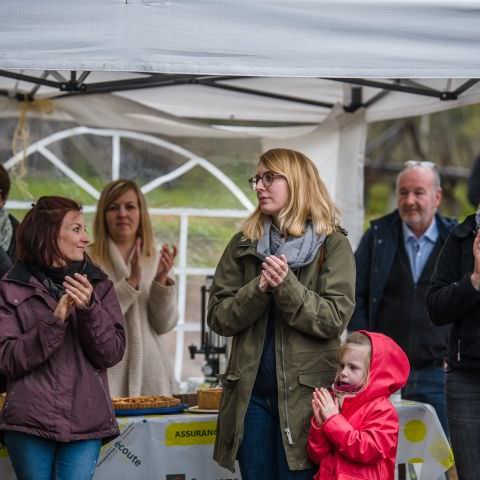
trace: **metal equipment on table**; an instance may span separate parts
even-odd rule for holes
[[[200,347],[194,344],[189,345],[191,359],[195,359],[195,355],[200,354],[205,356],[205,361],[202,367],[202,371],[205,376],[205,382],[214,385],[218,383],[218,379],[217,375],[224,370],[227,356],[227,341],[225,337],[217,334],[208,328],[206,323],[208,298],[213,277],[207,275],[205,284],[201,288],[201,322]]]

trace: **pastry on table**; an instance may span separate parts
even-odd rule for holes
[[[219,410],[221,395],[223,390],[220,386],[215,388],[211,388],[198,390],[198,408],[204,410]]]
[[[150,408],[173,407],[177,407],[181,403],[179,399],[173,397],[163,396],[140,396],[138,397],[121,397],[113,398],[112,401],[114,409],[135,409]]]

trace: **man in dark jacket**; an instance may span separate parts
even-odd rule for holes
[[[10,269],[15,259],[16,230],[19,222],[11,215],[6,212],[5,205],[10,189],[10,179],[8,173],[2,165],[0,165],[0,278]]]
[[[17,227],[19,223],[12,215],[8,214],[5,208],[5,204],[10,190],[10,179],[8,173],[4,167],[0,163],[0,280],[11,267],[15,260],[16,234]],[[0,393],[6,392],[6,377],[0,372]]]
[[[436,410],[443,427],[447,432],[444,386],[445,382],[444,365],[447,349],[449,327],[436,327],[430,320],[426,307],[426,295],[437,257],[446,238],[456,223],[440,215],[437,211],[442,195],[438,171],[432,162],[409,161],[398,176],[396,184],[397,210],[373,222],[362,238],[355,255],[357,266],[356,289],[356,309],[349,325],[349,330],[365,329],[384,333],[393,338],[406,352],[412,367],[408,382],[402,393],[403,398],[430,403]]]

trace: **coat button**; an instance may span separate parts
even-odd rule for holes
[[[18,303],[18,299],[15,299],[13,300],[16,305]]]
[[[289,392],[291,392],[295,389],[294,388],[293,386],[289,386],[288,388]]]

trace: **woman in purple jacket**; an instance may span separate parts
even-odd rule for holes
[[[84,480],[92,478],[102,440],[107,441],[119,433],[108,389],[106,369],[120,361],[125,349],[124,322],[113,286],[104,273],[90,261],[84,252],[88,242],[81,206],[74,201],[63,197],[49,196],[40,199],[26,215],[18,230],[16,263],[0,283],[0,369],[7,377],[7,395],[4,407],[0,414],[0,430],[18,480]]]

